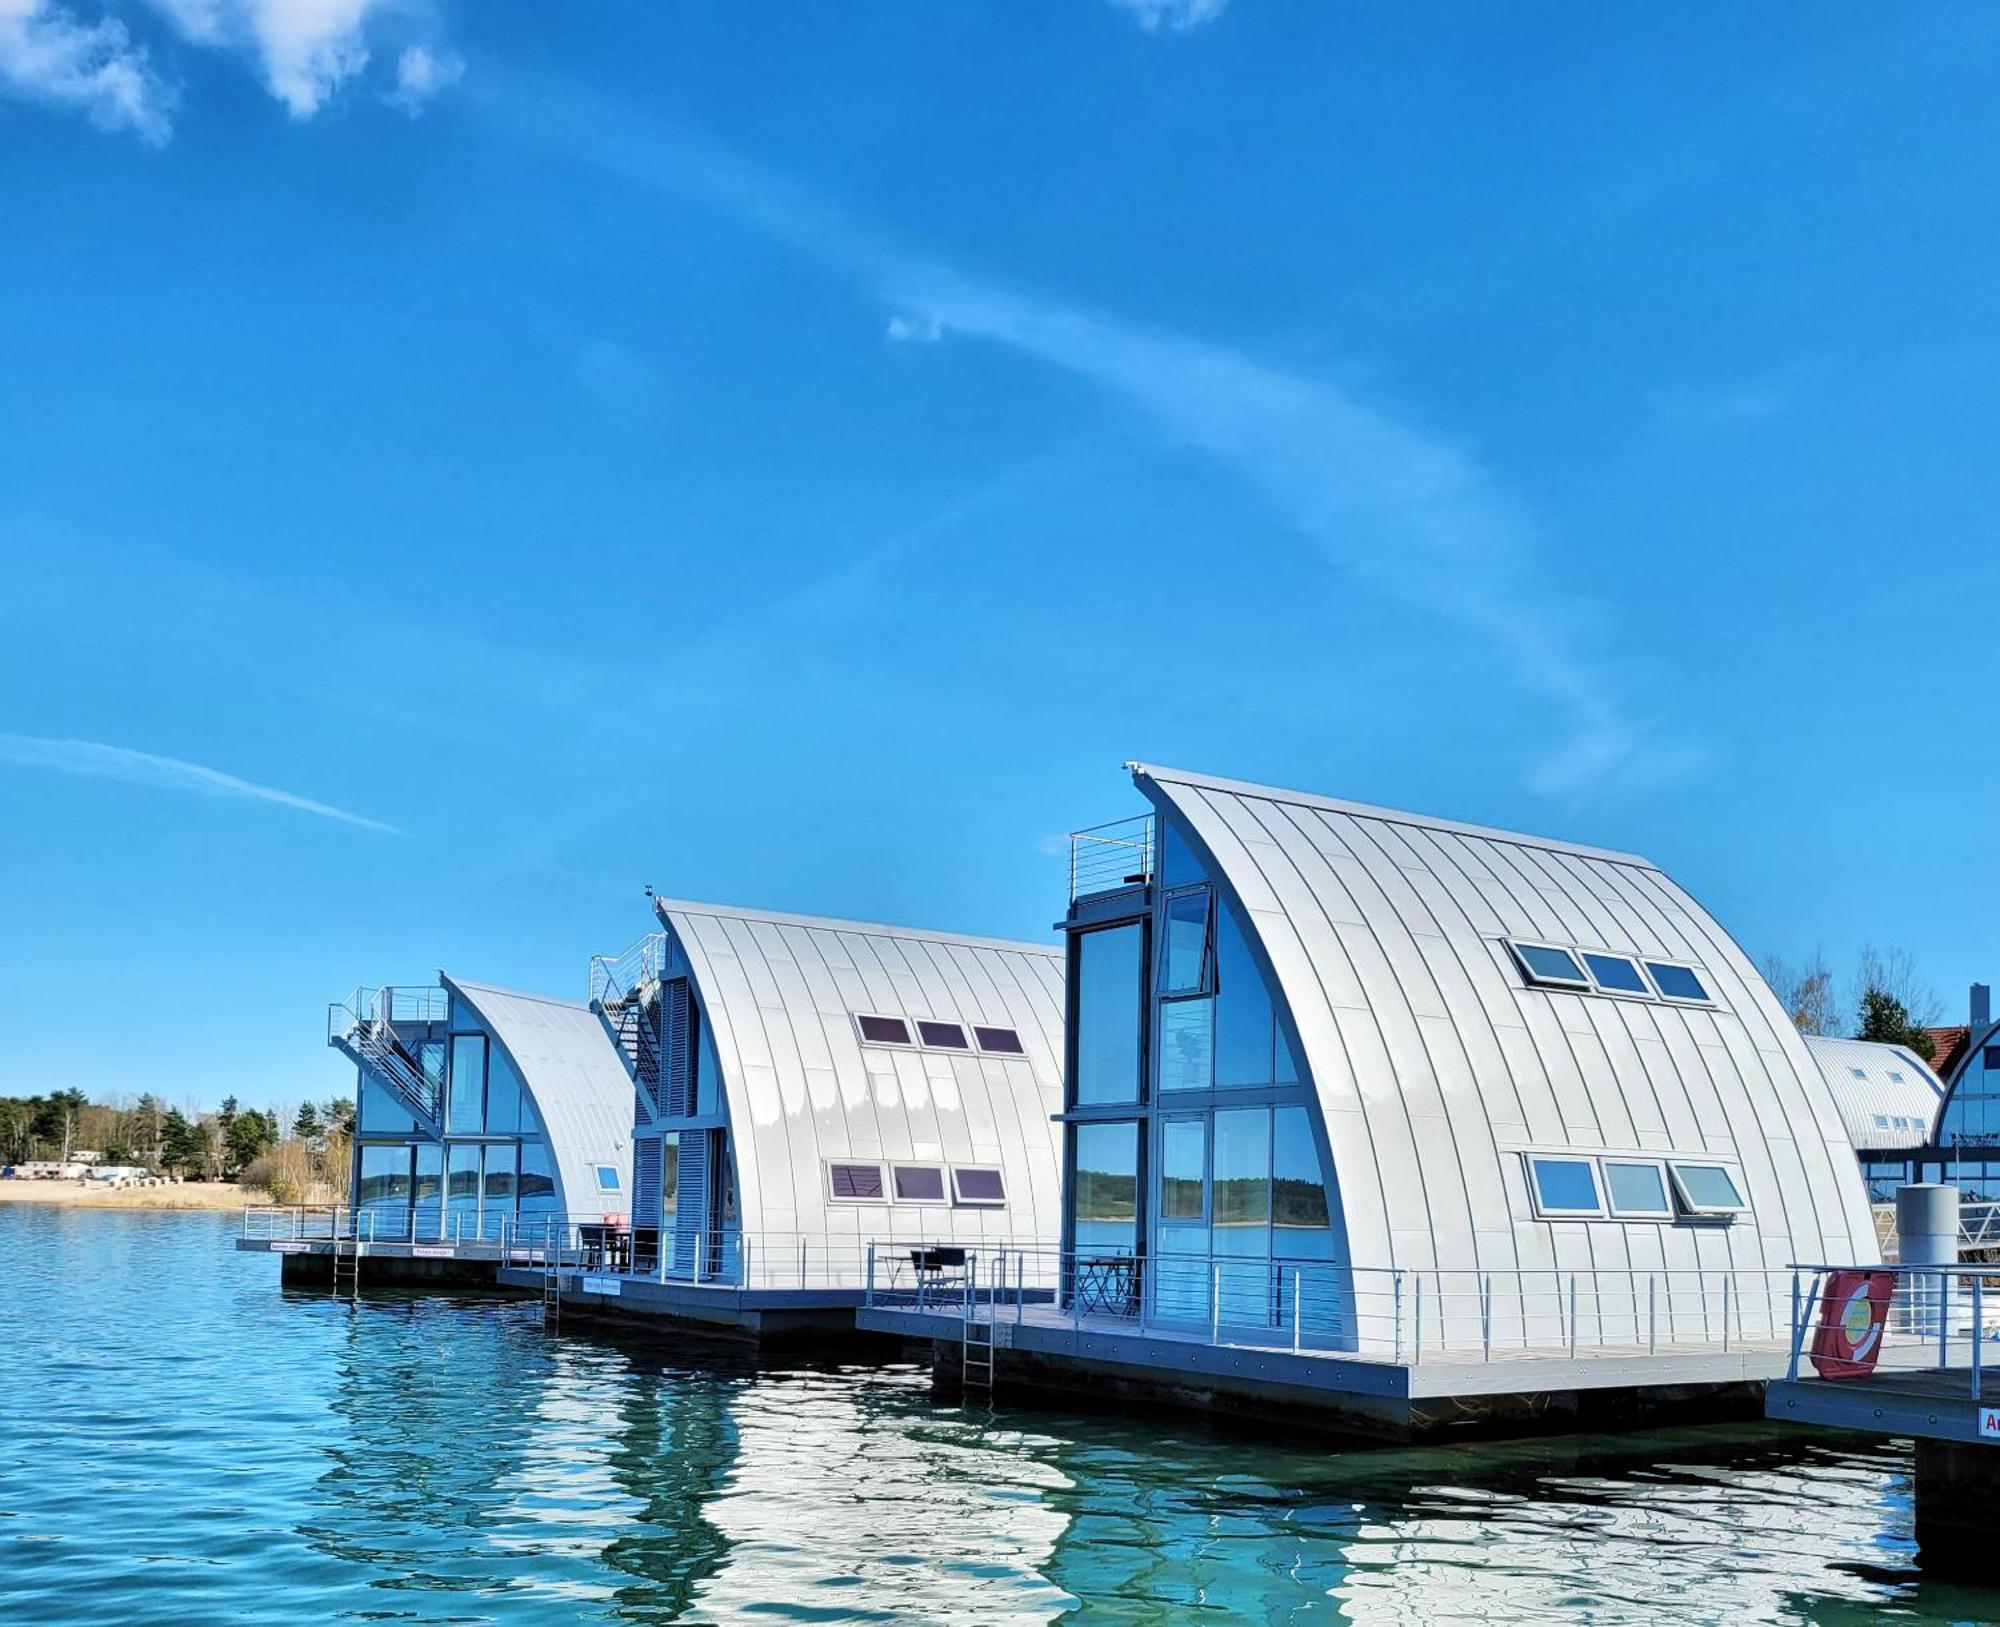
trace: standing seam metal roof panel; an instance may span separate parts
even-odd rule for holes
[[[1718,1266],[1759,1269],[1802,1258],[1875,1259],[1875,1238],[1861,1185],[1821,1071],[1742,951],[1699,905],[1642,857],[1144,765],[1132,765],[1138,788],[1187,830],[1236,904],[1288,1010],[1326,1122],[1353,1265],[1448,1268]],[[1533,1218],[1519,1147],[1721,1155],[1741,1168],[1751,1211],[1726,1227],[1553,1224]],[[1538,939],[1698,965],[1716,1002],[1712,1008],[1538,989],[1519,978],[1500,939]]]
[[[1060,948],[674,900],[655,900],[659,918],[681,947],[717,1053],[736,1162],[742,1226],[746,1232],[863,1233],[1053,1241],[1060,1228],[1060,1078],[1065,966]],[[834,1204],[826,1194],[825,1164],[844,1159],[998,1165],[1005,1173],[1005,1207]],[[853,1025],[857,1013],[933,1020],[1012,1028],[1022,1040],[1023,1056],[863,1045]]]
[[[1910,1151],[1926,1145],[1946,1089],[1930,1067],[1902,1046],[1829,1036],[1807,1035],[1804,1042],[1826,1078],[1854,1151]],[[1898,1117],[1915,1121],[1914,1129],[1895,1125]],[[1891,1121],[1885,1126],[1875,1122],[1878,1115]]]

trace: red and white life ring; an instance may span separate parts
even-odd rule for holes
[[[1833,1273],[1823,1293],[1819,1323],[1810,1358],[1823,1379],[1844,1379],[1865,1376],[1873,1370],[1880,1353],[1883,1334],[1894,1293],[1896,1278],[1891,1272],[1844,1270]]]

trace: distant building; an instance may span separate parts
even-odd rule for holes
[[[1873,1202],[1892,1202],[1896,1188],[1916,1178],[1915,1167],[1930,1139],[1945,1087],[1931,1068],[1908,1047],[1807,1034],[1804,1041],[1825,1075]]]
[[[583,1005],[440,976],[437,985],[362,989],[329,1011],[328,1041],[357,1066],[357,1109],[352,1194],[361,1236],[379,1240],[501,1243],[582,1217],[623,1216],[630,1209],[632,1085],[599,1020]]]
[[[1940,1047],[1943,1100],[1927,1145],[1911,1159],[1910,1170],[1913,1178],[1956,1185],[1965,1201],[2000,1202],[2000,1026],[1993,1021],[1990,986],[1973,983],[1968,1000],[1968,1022],[1963,1028],[1931,1030]]]

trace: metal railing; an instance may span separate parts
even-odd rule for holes
[[[405,1048],[397,1026],[431,1025],[448,1020],[450,998],[444,989],[433,986],[358,987],[346,1001],[328,1004],[327,1043],[341,1046],[357,1054],[411,1109],[434,1121],[441,1113],[443,1080],[430,1078]]]
[[[1789,1271],[1711,1269],[1511,1270],[1355,1268],[1332,1262],[1198,1254],[1145,1256],[1000,1244],[978,1248],[965,1271],[1023,1318],[1056,1319],[1079,1329],[1141,1331],[1210,1344],[1331,1352],[1415,1365],[1424,1361],[1760,1349],[1781,1354],[1788,1327]],[[906,1303],[880,1249],[873,1255],[868,1305]]]
[[[1813,1363],[1815,1343],[1823,1330],[1842,1325],[1844,1306],[1835,1296],[1837,1272],[1891,1277],[1894,1284],[1877,1343],[1859,1360],[1835,1358],[1836,1382],[1878,1370],[1966,1375],[1971,1400],[1980,1401],[1993,1355],[1985,1347],[2000,1337],[2000,1276],[1984,1266],[1839,1264],[1804,1264],[1794,1267],[1786,1378],[1797,1381]],[[1842,1376],[1839,1367],[1858,1369]]]
[[[1082,896],[1146,882],[1153,877],[1155,857],[1155,818],[1151,815],[1141,815],[1072,832],[1069,837],[1069,898],[1071,902]]]
[[[650,983],[656,983],[664,976],[667,958],[667,941],[664,933],[652,933],[643,937],[615,956],[592,956],[589,968],[588,1004],[605,1007],[628,1001]]]
[[[1960,1235],[1959,1244],[1961,1254],[1979,1250],[2000,1249],[2000,1202],[1980,1201],[1961,1204],[1959,1210]]]

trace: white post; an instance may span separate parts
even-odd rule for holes
[[[1025,1285],[1025,1250],[1016,1254],[1016,1323],[1020,1324],[1024,1319]]]
[[[865,1304],[872,1308],[875,1301],[875,1280],[876,1246],[872,1239],[867,1245],[866,1270]]]
[[[1723,1334],[1722,1347],[1725,1353],[1729,1351],[1731,1339],[1731,1307],[1733,1278],[1726,1273],[1723,1286]]]
[[[1413,1274],[1412,1287],[1414,1300],[1413,1315],[1413,1352],[1412,1365],[1420,1365],[1423,1351],[1423,1308],[1421,1271]]]
[[[1212,1263],[1211,1270],[1211,1344],[1219,1343],[1220,1303],[1220,1263]]]
[[[1576,1355],[1578,1344],[1578,1305],[1576,1276],[1573,1271],[1569,1277],[1569,1351],[1573,1359]]]
[[[1293,1347],[1295,1351],[1302,1347],[1302,1269],[1294,1266],[1293,1273],[1294,1305],[1293,1324]]]
[[[1402,1359],[1403,1344],[1402,1291],[1403,1272],[1399,1269],[1392,1273],[1393,1350],[1395,1361],[1400,1364]]]
[[[1983,1360],[1983,1276],[1975,1274],[1972,1280],[1971,1376],[1970,1381],[1970,1397],[1976,1404],[1980,1402],[1982,1394]]]
[[[703,1261],[705,1254],[705,1232],[697,1231],[695,1238],[695,1255],[693,1265],[693,1283],[698,1286],[702,1281]]]
[[[1657,1350],[1657,1292],[1658,1280],[1657,1276],[1649,1273],[1648,1280],[1648,1354],[1654,1354]]]
[[[799,1288],[804,1289],[807,1284],[807,1241],[805,1235],[801,1234],[799,1241]]]
[[[1492,1353],[1491,1333],[1492,1329],[1492,1298],[1490,1273],[1484,1273],[1481,1278],[1482,1355],[1484,1360],[1490,1361]]]

